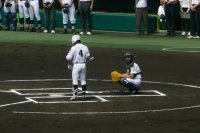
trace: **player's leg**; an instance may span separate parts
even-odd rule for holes
[[[136,8],[136,14],[135,12],[136,16],[136,34],[140,34],[141,30],[140,32],[141,28],[140,30],[141,26],[141,20],[142,16],[141,12],[142,14],[142,9],[138,8]]]
[[[34,10],[32,5],[30,4],[29,10],[30,22],[30,30],[31,32],[35,32],[34,19]]]
[[[0,30],[2,30],[2,18],[1,13],[2,15],[1,9],[0,12]]]
[[[10,19],[9,15],[10,17],[10,8],[5,6],[5,1],[4,4],[4,15],[5,29],[6,31],[10,30],[10,22],[9,17]]]
[[[10,8],[12,23],[12,30],[15,31],[16,31],[17,27],[17,19],[15,6],[15,2],[14,1],[10,2],[12,3],[12,6]]]
[[[85,3],[87,2],[80,2],[80,15],[81,27],[82,31],[80,33],[81,35],[85,33],[86,31],[86,20],[85,9],[84,11],[85,7]]]
[[[32,2],[33,4],[32,5],[35,16],[37,21],[38,27],[37,31],[38,29],[38,33],[39,32],[43,31],[41,29],[41,18],[39,12],[39,5],[38,1],[34,1]]]
[[[80,71],[79,68],[79,64],[75,64],[73,65],[72,76],[72,82],[73,86],[72,91],[73,91],[73,95],[70,100],[76,100],[78,97],[78,86],[79,72]]]
[[[25,31],[29,31],[30,23],[30,18],[29,9],[31,7],[27,8],[24,3],[24,9],[23,7],[24,11],[24,15],[26,19],[25,22],[26,20]]]
[[[19,16],[20,30],[20,31],[24,31],[24,9],[23,4],[24,6],[24,1],[18,1],[18,4]]]
[[[81,64],[80,78],[81,85],[82,89],[82,99],[85,100],[85,97],[87,89],[86,76],[86,64],[84,63],[85,64]]]
[[[125,78],[121,78],[118,82],[119,84],[129,89],[129,90],[131,94],[134,90],[135,92],[133,93],[137,93],[139,91],[140,87],[139,86],[141,83],[141,79],[135,79]]]
[[[62,16],[63,16],[63,28],[64,28],[64,31],[63,32],[65,34],[67,33],[68,14],[67,13],[65,13],[62,11]],[[62,9],[63,10],[63,9]]]
[[[76,21],[75,14],[75,10],[74,3],[69,9],[69,19],[71,23],[72,28],[71,26],[72,30],[72,33],[75,34],[75,27]]]

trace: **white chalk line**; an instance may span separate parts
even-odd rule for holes
[[[3,107],[14,105],[22,104],[27,103],[32,101],[28,100],[26,101],[24,101],[13,103],[8,104],[0,105],[0,108]]]
[[[174,48],[164,48],[160,50],[164,51],[175,52],[187,52],[191,53],[200,52],[200,50],[186,50],[192,48],[200,49],[200,47],[181,47],[183,48],[179,47],[180,48],[176,47],[172,47]],[[185,50],[179,50],[181,49],[187,49]]]
[[[71,115],[76,114],[74,115],[89,114],[123,114],[140,113],[157,112],[169,111],[182,110],[186,109],[199,108],[200,106],[200,105],[194,105],[196,106],[191,106],[176,108],[163,109],[153,110],[134,111],[128,111],[112,112],[27,112],[17,111],[13,111],[13,113],[18,114],[62,114]],[[25,82],[42,81],[61,81],[72,80],[70,79],[35,79],[33,80],[8,80],[0,81],[1,82]],[[182,86],[194,88],[200,88],[200,86],[191,85],[183,84],[172,83],[168,83],[153,81],[142,81],[146,83],[147,83],[164,84],[180,86]],[[28,101],[24,101],[16,103],[7,104],[3,105],[0,105],[0,107],[3,106],[7,106],[11,105],[20,104],[28,102],[33,102],[29,100]],[[104,80],[92,79],[92,81],[112,81],[110,80]],[[3,91],[6,92],[11,92],[9,91]],[[89,78],[88,80],[90,80]]]
[[[182,110],[195,108],[199,108],[200,106],[200,105],[198,105],[194,106],[183,107],[177,108],[173,108],[153,110],[149,110],[133,111],[116,111],[110,112],[112,111],[104,112],[29,112],[17,111],[13,111],[14,114],[33,114],[48,115],[91,115],[106,114],[127,114],[142,113],[160,112],[171,111]]]

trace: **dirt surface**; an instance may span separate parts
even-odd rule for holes
[[[87,67],[88,89],[92,93],[88,93],[86,101],[71,102],[69,98],[71,95],[71,71],[67,69],[67,64],[65,57],[70,48],[63,46],[31,45],[11,45],[1,45],[0,56],[0,133],[94,133],[127,133],[125,132],[143,133],[200,133],[200,104],[199,100],[200,96],[200,53],[175,52],[155,51],[145,51],[133,49],[117,49],[95,48],[90,48],[91,54],[95,57],[94,61],[88,62]],[[143,84],[142,82],[140,93],[136,95],[122,94],[121,91],[126,89],[110,81],[110,72],[114,70],[125,72],[125,67],[122,56],[125,51],[133,51],[136,56],[136,61],[140,66],[143,72]],[[68,92],[68,94],[58,95],[62,97],[55,97],[60,93]],[[29,100],[30,96],[33,101]]]

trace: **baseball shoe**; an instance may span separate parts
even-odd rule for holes
[[[186,37],[189,39],[194,38],[191,34],[190,36]]]
[[[78,97],[77,95],[73,95],[70,99],[71,101],[75,101],[79,98]]]
[[[199,39],[200,38],[197,34],[197,36],[195,36],[195,39]]]
[[[78,34],[82,35],[86,34],[82,31]]]
[[[183,36],[187,35],[185,34],[187,33],[183,31],[181,34]]]
[[[93,34],[89,31],[85,34],[89,35]]]
[[[44,30],[43,33],[48,33],[48,30]]]
[[[55,34],[55,30],[51,30],[51,33],[54,34]]]

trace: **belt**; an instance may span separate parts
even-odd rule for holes
[[[73,64],[84,64],[86,62],[76,62]]]

